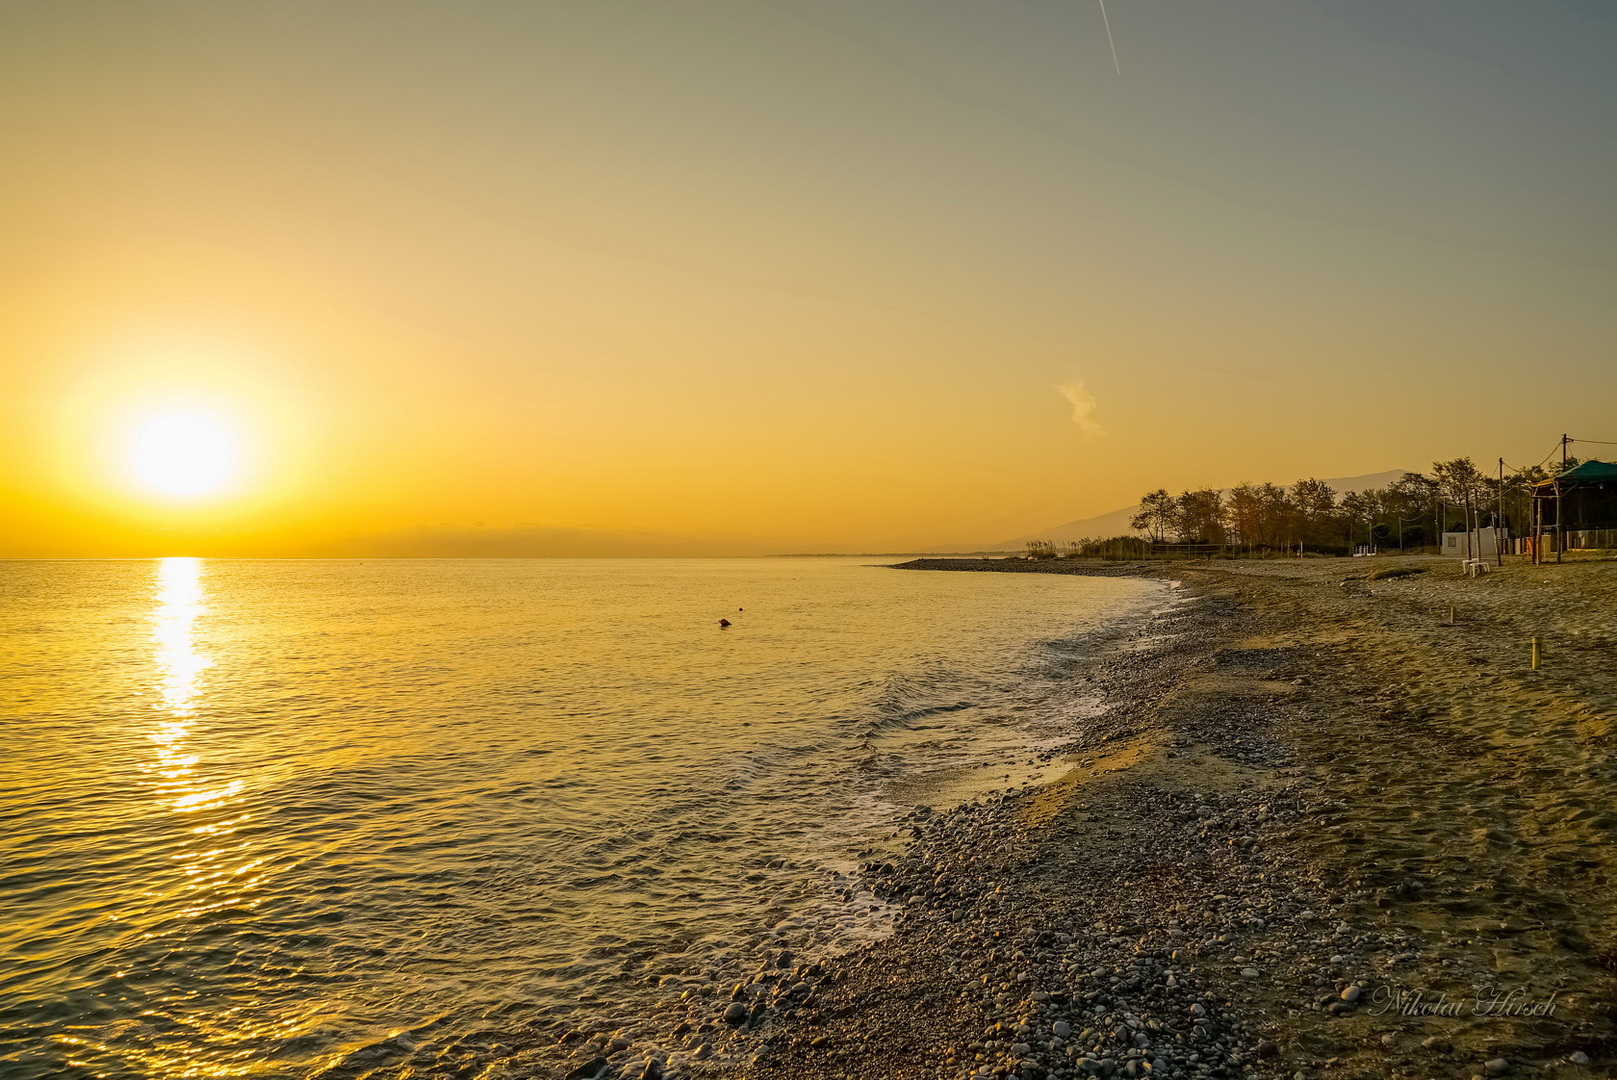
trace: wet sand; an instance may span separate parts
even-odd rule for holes
[[[1455,560],[1334,559],[1135,564],[918,559],[908,569],[1135,574],[1177,579],[1186,600],[1113,650],[1092,678],[1107,712],[1075,725],[1073,742],[1051,753],[1071,768],[1058,780],[912,819],[908,848],[865,869],[902,912],[895,935],[808,971],[766,970],[729,994],[745,1005],[750,1077],[1186,1076],[1333,1077],[1611,1076],[1617,1061],[1617,776],[1609,750],[1617,681],[1617,562],[1531,567],[1517,561],[1478,580],[1461,577]],[[1424,568],[1413,576],[1371,582],[1368,571],[1397,563]],[[1544,638],[1544,668],[1530,671],[1528,638]]]

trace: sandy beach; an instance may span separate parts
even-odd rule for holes
[[[1051,755],[1071,767],[1059,780],[911,819],[909,847],[866,868],[902,912],[895,935],[813,970],[769,969],[730,992],[755,1077],[1171,1076],[1344,1077],[1609,1076],[1617,1058],[1617,889],[1610,731],[1616,691],[1617,562],[1531,567],[1518,560],[1477,580],[1462,577],[1454,560],[1381,558],[1134,564],[937,559],[904,564],[910,569],[1151,575],[1176,581],[1183,601],[1107,655],[1092,679],[1107,708]],[[1529,669],[1529,638],[1543,638],[1543,669]],[[1373,581],[1369,573],[1394,565],[1421,572]]]

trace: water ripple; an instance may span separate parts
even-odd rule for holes
[[[1068,675],[1101,630],[1146,611],[1157,592],[1140,582],[1001,575],[903,574],[842,560],[244,562],[0,563],[0,630],[10,648],[0,672],[0,714],[14,742],[1,766],[0,1073],[45,1078],[80,1069],[108,1077],[403,1077],[413,1070],[486,1075],[549,1064],[557,1036],[580,1028],[660,1038],[646,1018],[684,992],[736,976],[772,947],[813,956],[880,930],[881,909],[850,875],[858,855],[944,776],[1017,755],[1084,706]]]

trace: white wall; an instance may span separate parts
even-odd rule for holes
[[[1475,530],[1471,535],[1471,549],[1470,553],[1472,557],[1494,557],[1496,550],[1495,530],[1491,527]],[[1467,554],[1467,532],[1447,532],[1443,533],[1442,555],[1464,558]]]

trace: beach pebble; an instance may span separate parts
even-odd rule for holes
[[[1484,1067],[1487,1073],[1493,1075],[1499,1075],[1508,1071],[1510,1067],[1508,1060],[1504,1058],[1494,1058],[1489,1060],[1484,1063]]]
[[[1241,970],[1242,977],[1255,978],[1259,977],[1261,973],[1258,969],[1251,967],[1246,967]]]
[[[734,1001],[729,1004],[725,1010],[723,1015],[724,1021],[733,1025],[739,1024],[746,1019],[748,1010],[742,1002]]]
[[[1355,1003],[1360,1000],[1362,993],[1362,989],[1357,985],[1349,985],[1341,991],[1339,996],[1342,1001],[1349,1003]]]
[[[1064,1039],[1070,1037],[1072,1030],[1069,1024],[1064,1021],[1058,1021],[1053,1024],[1052,1029],[1053,1034],[1058,1037]]]
[[[1590,1057],[1582,1051],[1576,1051],[1569,1055],[1568,1060],[1570,1063],[1581,1066],[1586,1066],[1590,1064]]]

